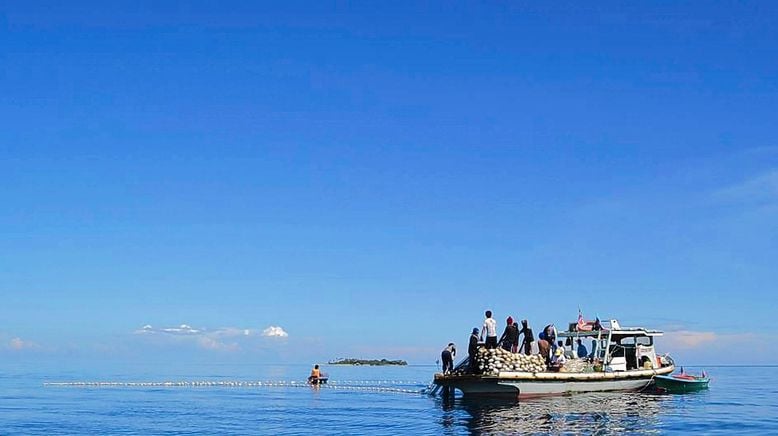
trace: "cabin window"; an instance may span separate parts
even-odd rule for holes
[[[622,346],[629,346],[633,347],[637,344],[647,346],[653,345],[653,338],[649,336],[640,336],[636,337],[632,336],[627,336],[619,338],[615,342]]]

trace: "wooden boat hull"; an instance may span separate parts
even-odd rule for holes
[[[659,375],[670,374],[674,369],[673,365],[653,370],[637,370],[618,372],[570,373],[556,373],[546,372],[538,373],[516,372],[502,372],[495,376],[463,375],[450,375],[436,374],[434,383],[440,386],[457,389],[467,396],[509,396],[522,399],[527,398],[564,395],[589,392],[626,391],[642,390],[652,385],[654,378]]]
[[[671,376],[657,376],[655,379],[655,385],[657,389],[662,392],[673,393],[697,392],[708,388],[709,378],[681,379]]]

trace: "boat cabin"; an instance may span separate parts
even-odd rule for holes
[[[558,338],[565,341],[565,345],[573,350],[579,338],[586,347],[590,356],[603,363],[605,371],[625,371],[643,369],[656,369],[662,367],[662,362],[658,360],[654,346],[654,337],[662,336],[664,332],[638,327],[622,327],[616,319],[596,325],[592,330],[579,330],[578,323],[571,323],[568,331],[558,332]]]

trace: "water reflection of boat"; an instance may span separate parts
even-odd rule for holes
[[[567,397],[553,397],[537,399],[532,401],[512,402],[496,399],[480,398],[476,400],[464,397],[447,400],[442,398],[444,412],[454,417],[458,416],[460,411],[466,411],[465,426],[475,433],[524,434],[599,434],[656,432],[661,426],[660,417],[668,397],[659,395],[655,395],[613,392],[615,393],[589,393]],[[451,419],[451,428],[456,427],[458,419]]]
[[[560,372],[518,370],[509,363],[504,366],[497,355],[486,353],[479,354],[498,361],[493,371],[484,373],[468,371],[434,375],[434,383],[441,388],[458,389],[467,396],[484,395],[504,395],[522,398],[549,396],[584,392],[629,391],[641,390],[651,385],[655,377],[670,374],[675,370],[673,361],[667,357],[657,356],[654,347],[654,338],[663,335],[661,331],[639,327],[629,328],[620,326],[617,320],[612,320],[595,330],[579,331],[573,322],[568,331],[559,333],[557,337],[571,344],[579,340],[591,340],[594,346],[591,362],[579,361],[581,370]]]

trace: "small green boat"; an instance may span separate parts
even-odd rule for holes
[[[680,374],[668,375],[659,375],[654,377],[655,387],[659,392],[674,393],[679,393],[694,392],[707,389],[710,379],[704,371],[701,376],[695,376],[684,373],[682,369]]]

